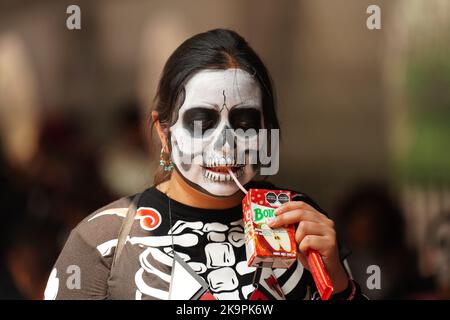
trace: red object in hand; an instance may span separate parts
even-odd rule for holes
[[[295,227],[293,224],[272,229],[268,225],[269,220],[275,217],[275,209],[284,203],[291,201],[292,197],[290,192],[281,190],[250,189],[242,201],[246,251],[248,266],[253,267],[282,268],[289,268],[297,259],[298,252],[295,237]]]
[[[307,254],[307,259],[310,270],[322,300],[328,300],[334,290],[331,282],[327,273],[321,257],[319,253],[315,250],[310,250]]]

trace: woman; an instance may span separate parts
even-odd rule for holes
[[[299,258],[289,269],[251,268],[246,263],[241,204],[243,194],[232,180],[229,170],[233,172],[241,184],[248,187],[273,188],[270,184],[252,182],[258,168],[251,145],[244,148],[244,162],[238,163],[235,158],[238,143],[243,139],[242,132],[263,129],[279,129],[271,83],[267,70],[258,56],[239,35],[232,31],[219,29],[194,36],[179,46],[167,61],[159,84],[155,108],[151,116],[162,146],[161,157],[161,172],[155,179],[155,185],[136,196],[121,199],[95,212],[79,224],[72,232],[52,272],[46,291],[46,299],[278,299],[304,299],[318,297],[304,254],[309,249],[316,249],[321,255],[335,290],[332,299],[349,299],[362,297],[358,285],[349,279],[340,257],[333,222],[325,216],[314,202],[303,194],[295,193],[293,202],[281,206],[270,226],[274,227],[296,223],[296,239],[300,253]],[[252,140],[255,135],[249,134],[245,139]]]

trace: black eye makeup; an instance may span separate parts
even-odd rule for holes
[[[249,129],[253,129],[258,130],[261,128],[261,113],[258,109],[252,108],[237,108],[231,110],[229,114],[229,121],[232,128],[236,130],[241,129],[245,131]]]
[[[221,115],[219,111],[215,109],[200,107],[195,107],[185,111],[182,121],[183,127],[187,129],[193,137],[194,133],[194,127],[196,123],[200,123],[201,135],[207,134],[207,131],[211,129],[215,129],[221,121]],[[240,129],[245,132],[249,129],[259,130],[261,127],[261,111],[255,108],[235,108],[230,111],[228,115],[230,125],[232,129],[236,130]]]
[[[205,131],[216,127],[220,121],[220,114],[215,109],[196,107],[186,111],[183,116],[183,127],[187,129],[193,136],[194,134],[194,126],[196,122],[201,123],[201,132],[203,135]]]

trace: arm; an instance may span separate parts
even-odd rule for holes
[[[107,299],[107,282],[109,275],[109,266],[110,262],[101,256],[96,247],[88,243],[78,230],[74,229],[70,235],[50,275],[45,292],[45,300],[94,299]]]

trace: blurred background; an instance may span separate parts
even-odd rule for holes
[[[71,229],[89,213],[115,199],[142,190],[151,185],[159,150],[149,146],[146,122],[163,65],[170,54],[186,37],[215,28],[230,28],[244,36],[265,62],[273,78],[277,93],[282,132],[280,173],[269,179],[281,186],[303,191],[313,197],[336,221],[341,239],[352,251],[350,265],[364,292],[372,299],[450,299],[450,82],[450,2],[445,0],[334,0],[238,0],[218,1],[108,0],[86,1],[46,0],[34,1],[0,0],[0,215],[0,299],[41,299],[50,270]],[[371,3],[381,7],[381,31],[366,28],[367,8]],[[67,6],[77,4],[81,10],[81,30],[67,30]],[[367,287],[370,265],[380,266],[381,289]]]

